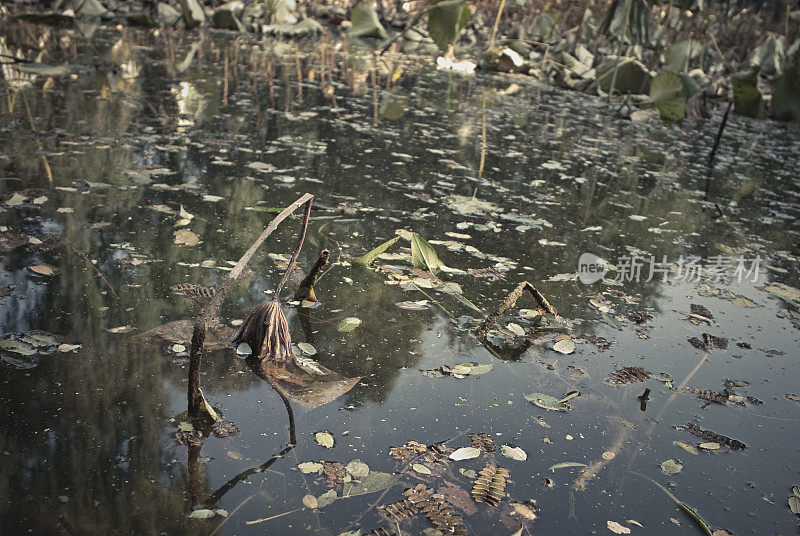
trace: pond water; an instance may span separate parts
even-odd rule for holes
[[[711,172],[706,165],[721,117],[676,126],[630,122],[598,98],[552,89],[515,75],[438,73],[431,58],[376,56],[324,40],[312,44],[237,42],[228,37],[102,32],[89,43],[34,26],[23,38],[42,37],[52,61],[101,66],[54,79],[18,73],[2,89],[0,141],[0,266],[2,353],[0,368],[0,525],[2,534],[331,534],[388,527],[403,534],[432,534],[433,525],[422,512],[396,523],[379,507],[402,500],[404,489],[423,483],[453,504],[468,534],[583,534],[612,534],[617,522],[633,534],[702,534],[702,530],[654,481],[695,510],[710,527],[735,534],[794,535],[799,521],[786,504],[799,480],[798,385],[800,131],[787,125],[730,117]],[[318,307],[284,306],[294,341],[312,344],[317,362],[352,381],[352,390],[291,401],[293,446],[285,403],[231,348],[206,352],[201,379],[205,398],[240,430],[233,438],[205,437],[191,447],[178,440],[186,424],[187,374],[187,340],[153,339],[147,331],[198,314],[195,306],[169,289],[179,283],[215,286],[279,210],[307,191],[315,196],[307,238],[298,263],[306,271],[325,247],[332,259],[315,289]],[[230,333],[255,305],[270,299],[300,226],[299,211],[266,242],[248,265],[252,272],[229,293],[219,316]],[[488,433],[498,450],[468,460],[394,459],[389,449],[410,442],[470,447],[469,433]],[[559,312],[533,321],[538,303],[526,293],[483,340],[470,331],[520,282],[528,280]],[[496,507],[470,500],[475,472],[492,463],[509,470],[505,497]],[[342,484],[330,464],[331,477],[299,471],[301,462],[352,462],[395,476]],[[427,239],[445,266],[435,279],[413,266],[408,231]],[[595,254],[613,265],[602,282],[575,280],[583,253]],[[402,237],[367,269],[347,261],[398,235]],[[561,411],[532,404],[524,397],[538,392],[558,398],[579,390]],[[608,376],[625,367],[639,367],[651,375],[642,382],[615,385]],[[465,378],[440,373],[461,362],[492,366]],[[329,480],[337,494],[334,503],[314,510],[302,505],[327,493]],[[511,503],[536,502],[536,521],[512,514]],[[689,434],[687,422],[747,445],[736,450],[718,436]],[[500,445],[522,448],[527,460],[504,457]],[[314,436],[328,431],[336,443],[325,449]],[[661,469],[670,458],[683,466],[676,474]],[[341,321],[353,317],[362,321],[349,332]],[[198,508],[213,518],[189,518]],[[564,461],[587,465],[551,469]],[[638,396],[651,388],[644,410]]]

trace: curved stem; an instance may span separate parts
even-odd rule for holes
[[[306,206],[301,231],[296,249],[274,293],[274,300],[278,300],[282,288],[288,279],[302,248],[307,229],[310,216],[311,206],[313,200],[313,196],[311,196],[306,203]]]

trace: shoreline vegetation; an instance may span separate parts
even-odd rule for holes
[[[715,2],[700,0],[611,0],[541,1],[501,0],[497,2],[446,0],[436,3],[391,1],[298,3],[294,0],[237,0],[225,2],[186,0],[122,2],[117,0],[57,0],[53,2],[7,1],[0,2],[0,24],[40,24],[66,29],[88,40],[100,26],[168,31],[204,32],[208,29],[282,39],[318,39],[324,34],[381,55],[388,52],[437,56],[437,68],[470,73],[478,69],[526,75],[552,85],[608,98],[609,105],[634,111],[630,118],[653,118],[656,110],[663,121],[680,122],[684,117],[709,118],[714,107],[724,111],[732,103],[733,114],[787,121],[800,121],[800,2],[788,0]],[[14,32],[5,32],[0,39],[4,75],[17,70],[47,76],[73,74],[74,70],[53,62],[24,43],[16,42]]]

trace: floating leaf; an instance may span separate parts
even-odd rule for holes
[[[32,356],[38,353],[36,347],[29,343],[24,341],[9,338],[7,339],[0,340],[0,349],[25,356]]]
[[[471,447],[463,447],[456,450],[449,455],[450,460],[459,461],[476,458],[481,455],[481,449],[470,446]]]
[[[558,341],[554,344],[553,349],[558,352],[564,354],[568,354],[572,353],[575,349],[575,342],[571,339],[563,339]]]
[[[665,474],[670,475],[679,473],[682,470],[683,466],[682,464],[672,459],[669,459],[661,464],[661,469]]]
[[[54,268],[46,264],[41,264],[33,265],[28,267],[28,269],[36,274],[44,276],[52,276],[55,272]]]
[[[180,431],[185,432],[191,432],[195,430],[194,426],[190,423],[186,422],[179,422],[177,426]]]
[[[331,433],[324,431],[315,433],[315,439],[318,444],[326,448],[332,448],[334,445],[334,439]]]
[[[518,324],[514,323],[509,323],[506,327],[512,332],[516,335],[521,336],[525,336],[525,331],[523,327]],[[573,347],[574,349],[574,344]]]
[[[416,463],[412,465],[412,469],[419,474],[428,475],[432,474],[432,473],[431,469],[424,465],[422,464]]]
[[[6,201],[5,204],[10,207],[15,207],[21,205],[29,198],[17,192],[12,195],[13,196]]]
[[[356,317],[348,317],[340,321],[337,325],[337,329],[339,332],[346,333],[352,331],[362,323],[362,320]]]
[[[526,400],[544,409],[558,411],[568,411],[568,406],[553,396],[542,393],[533,393],[528,395],[524,395]]]
[[[428,242],[418,234],[414,233],[411,238],[412,260],[412,264],[418,268],[427,269],[434,274],[438,273],[443,265],[436,252]]]
[[[677,446],[694,455],[698,455],[698,453],[697,449],[693,446],[684,442],[680,441],[673,441],[673,445]]]
[[[302,473],[307,474],[314,473],[321,474],[323,469],[323,463],[309,461],[300,463],[297,467]]]
[[[760,306],[751,300],[745,297],[740,296],[731,301],[734,306],[744,308],[756,308]]]
[[[305,354],[310,355],[314,355],[318,352],[317,351],[314,346],[308,343],[304,342],[301,342],[297,343],[298,348]]]
[[[117,334],[122,334],[131,332],[134,328],[131,326],[127,325],[125,326],[120,326],[112,328],[107,329],[106,331],[110,333]]]
[[[179,245],[194,246],[200,243],[200,240],[198,235],[188,229],[180,229],[174,232],[174,244]]]
[[[200,520],[209,519],[217,515],[216,511],[211,509],[198,509],[191,512],[188,516],[189,519],[196,519]]]
[[[428,300],[420,300],[418,301],[402,301],[395,304],[399,308],[407,310],[423,310],[431,308]]]
[[[616,534],[631,534],[631,529],[623,526],[619,523],[615,521],[607,521],[607,528],[612,532]]]
[[[347,497],[371,493],[385,489],[392,485],[395,480],[394,475],[383,472],[371,471],[368,476],[364,478],[359,482],[349,482],[345,483],[342,493],[342,497]]]
[[[699,444],[698,447],[705,450],[717,450],[721,448],[721,444],[714,442],[706,442]]]
[[[522,448],[518,447],[512,447],[508,445],[501,445],[501,453],[506,457],[519,461],[525,461],[527,458],[527,454]]]
[[[793,495],[793,496],[788,499],[788,504],[791,511],[795,514],[800,514],[800,498],[797,498],[799,497]]]
[[[323,508],[334,502],[338,497],[337,491],[332,489],[320,495],[317,499],[318,504],[318,508]]]
[[[378,256],[382,254],[390,247],[399,240],[399,236],[386,241],[366,254],[359,257],[354,257],[349,260],[351,264],[356,264],[365,266],[371,264]]]
[[[556,469],[575,467],[586,467],[587,465],[583,463],[577,462],[560,462],[549,467],[548,470],[555,472]]]
[[[357,459],[348,463],[346,467],[347,472],[354,478],[359,479],[365,478],[371,472],[367,464]]]
[[[318,499],[314,495],[308,494],[302,498],[302,502],[305,507],[311,509],[317,509],[319,505]]]
[[[9,356],[0,354],[0,362],[20,370],[24,370],[34,368],[38,365],[32,362],[26,361]]]

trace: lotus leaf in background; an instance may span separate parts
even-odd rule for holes
[[[734,92],[734,110],[737,114],[755,118],[764,118],[764,101],[763,96],[758,87],[758,72],[754,70],[752,71],[742,71],[731,75],[731,80]]]
[[[427,29],[430,36],[441,50],[447,50],[455,41],[459,34],[473,14],[464,0],[446,0],[438,3],[429,10],[428,17]]]
[[[664,70],[653,79],[648,100],[642,107],[648,107],[655,106],[663,120],[674,121],[680,121],[685,117],[687,100],[698,93],[700,89],[692,77],[685,74],[679,74]]]
[[[622,93],[644,94],[649,92],[650,86],[653,76],[649,70],[640,62],[633,58],[627,57],[623,58],[618,61],[617,57],[610,56],[601,64],[597,68],[597,81],[601,88],[605,92],[610,92],[615,69],[617,68],[616,78],[613,89]]]
[[[351,14],[351,21],[352,25],[348,32],[351,37],[363,38],[368,37],[374,37],[382,39],[386,39],[388,35],[385,29],[380,22],[379,18],[375,10],[370,3],[362,2],[354,7]]]
[[[775,81],[773,88],[773,92],[771,108],[774,116],[779,119],[790,121],[800,121],[800,52],[795,52],[791,66],[779,77]]]

